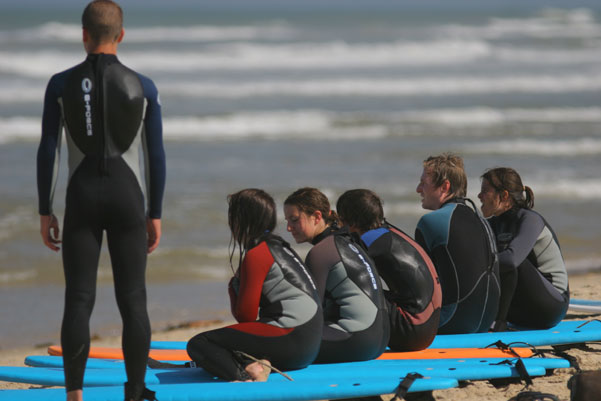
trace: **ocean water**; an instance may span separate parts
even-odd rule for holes
[[[118,52],[121,62],[154,79],[161,95],[168,171],[161,247],[148,259],[149,311],[155,328],[189,320],[229,318],[226,284],[230,274],[225,196],[244,187],[260,187],[273,194],[279,205],[296,188],[307,185],[321,188],[334,204],[338,195],[350,188],[372,188],[384,199],[387,218],[412,234],[422,211],[416,189],[423,158],[449,150],[463,155],[469,180],[468,193],[475,201],[484,169],[495,166],[513,166],[535,192],[535,209],[544,215],[557,232],[570,271],[601,266],[601,9],[599,1],[548,1],[480,0],[411,1],[355,0],[139,1],[124,3],[126,36]],[[45,249],[40,239],[35,178],[35,164],[44,90],[50,76],[83,60],[80,23],[82,3],[74,1],[0,1],[0,318],[0,347],[57,341],[62,313],[63,281],[60,255]],[[110,262],[105,250],[101,259],[97,305],[92,320],[93,334],[118,334],[120,323],[112,292]],[[62,219],[66,170],[63,160],[56,199],[57,215]],[[280,217],[279,233],[292,242]],[[307,247],[296,247],[302,255]]]

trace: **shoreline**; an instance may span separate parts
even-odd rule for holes
[[[479,401],[483,400],[494,401],[508,400],[522,391],[539,391],[556,395],[562,400],[569,400],[571,391],[567,388],[567,380],[578,371],[574,368],[556,370],[553,374],[546,376],[533,378],[533,385],[526,389],[524,383],[518,380],[474,381],[462,382],[458,388],[434,391],[432,395],[436,401],[448,401],[460,399],[470,401]],[[232,320],[211,319],[207,320],[186,321],[162,327],[152,333],[152,340],[175,341],[186,341],[197,333],[231,324]],[[572,273],[569,277],[571,296],[575,298],[596,299],[601,293],[601,268],[589,268],[580,273]],[[601,344],[591,343],[583,346],[576,346],[568,348],[565,352],[577,360],[582,370],[592,370],[601,368]],[[25,357],[31,355],[46,355],[47,343],[36,346],[20,347],[4,349],[0,355],[0,366],[24,366]],[[94,337],[90,343],[94,346],[120,347],[121,341],[120,336],[109,336],[105,337]],[[0,389],[22,389],[48,387],[22,383],[0,382]],[[565,320],[586,319],[594,319],[598,315],[568,311]],[[383,395],[382,400],[390,400],[392,395]],[[551,351],[551,347],[540,347],[544,351]]]

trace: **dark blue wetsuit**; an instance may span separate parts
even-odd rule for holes
[[[199,366],[225,380],[247,380],[252,379],[244,369],[251,361],[238,352],[243,352],[256,358],[269,360],[274,367],[285,370],[301,369],[313,362],[319,350],[322,327],[322,312],[314,281],[298,256],[280,236],[268,235],[247,252],[237,275],[230,282],[231,309],[234,316],[240,323],[222,328],[198,334],[189,341],[187,347],[188,354]]]
[[[493,235],[487,222],[477,214],[475,210],[467,205],[463,199],[453,199],[444,204],[441,208],[425,215],[419,220],[416,230],[416,240],[429,254],[437,270],[442,290],[442,304],[439,333],[446,334],[481,332],[487,331],[495,320],[499,304],[500,290],[499,268]]]
[[[568,276],[556,235],[543,217],[534,211],[522,208],[510,210],[497,217],[491,217],[489,221],[497,239],[498,246],[502,288],[501,301],[498,318],[521,326],[540,329],[552,327],[564,317],[569,305],[569,293]]]
[[[390,332],[385,299],[383,293],[380,278],[377,273],[374,262],[358,243],[354,243],[346,229],[336,231],[328,228],[313,240],[314,247],[310,250],[306,258],[306,263],[314,278],[324,310],[325,325],[323,331],[322,343],[316,363],[327,363],[359,361],[377,358],[385,349],[389,339]]]
[[[145,274],[147,247],[146,215],[140,170],[140,147],[146,164],[145,169],[149,218],[160,218],[165,179],[165,158],[162,139],[162,126],[158,93],[152,81],[123,66],[114,55],[92,54],[82,63],[51,78],[46,90],[42,126],[42,136],[37,158],[39,209],[40,215],[50,215],[59,159],[61,131],[64,127],[68,147],[69,171],[63,234],[63,261],[66,285],[65,306],[61,335],[67,391],[81,389],[90,340],[89,321],[95,298],[97,268],[103,234],[106,230],[114,277],[116,298],[123,321],[123,346],[130,394],[137,397],[144,388],[144,378],[150,340],[150,325],[146,308]]]
[[[440,284],[436,270],[430,258],[420,245],[405,233],[392,225],[385,223],[382,227],[365,232],[361,238],[374,262],[381,277],[390,289],[384,292],[387,300],[391,334],[388,346],[395,351],[414,351],[427,348],[432,342],[438,329],[442,296]]]

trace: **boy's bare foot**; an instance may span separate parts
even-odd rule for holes
[[[269,375],[271,371],[271,365],[269,361],[265,359],[263,359],[258,362],[254,362],[246,366],[245,370],[251,377],[253,381],[263,382],[267,380]]]

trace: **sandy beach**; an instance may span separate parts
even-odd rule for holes
[[[493,401],[508,400],[525,390],[525,384],[517,380],[494,382],[487,381],[469,381],[461,383],[459,388],[437,391],[432,394],[435,400],[447,401],[454,400]],[[567,386],[568,379],[577,371],[573,368],[557,370],[548,376],[533,378],[533,384],[528,390],[554,394],[562,400],[570,400],[570,391]],[[213,328],[222,326],[228,323],[216,320],[206,321],[183,322],[175,327],[169,327],[153,333],[153,340],[186,340],[198,332]],[[601,270],[570,275],[570,285],[572,297],[594,299],[598,298],[601,291]],[[565,352],[576,358],[582,370],[592,370],[601,368],[601,344],[591,344],[570,348]],[[0,356],[0,365],[9,366],[24,366],[24,358],[29,355],[46,355],[46,346],[33,347],[29,347],[3,350]],[[115,337],[93,338],[92,346],[120,346],[120,337]],[[41,387],[27,384],[0,382],[0,389],[35,388]],[[565,319],[595,319],[596,315],[569,312]],[[381,400],[391,400],[391,395],[383,395]],[[552,347],[542,347],[541,350],[550,350]]]

